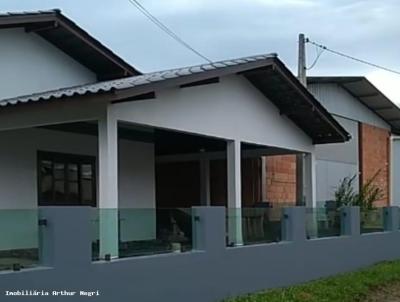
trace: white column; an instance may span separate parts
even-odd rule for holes
[[[307,208],[308,207],[316,207],[316,171],[316,163],[315,154],[311,153],[306,153],[304,156],[304,179],[303,183],[304,189],[304,195]]]
[[[396,185],[400,182],[400,136],[391,136],[390,145],[390,183],[390,205],[395,206],[400,206],[400,186]]]
[[[267,162],[268,164],[267,157],[268,156],[261,156],[261,178],[261,193],[262,201],[268,201],[267,190],[268,183],[267,182],[267,171],[268,167]]]
[[[237,140],[232,141],[227,141],[227,176],[228,210],[228,230],[229,242],[238,245],[243,245],[242,224],[242,213],[241,209],[242,205],[241,198],[241,142]]]
[[[98,121],[98,130],[99,183],[99,228],[100,250],[100,256],[101,260],[107,254],[114,258],[118,257],[118,129],[117,120],[113,118],[108,114]]]
[[[202,156],[200,160],[200,201],[201,205],[209,206],[211,205],[210,186],[210,163],[209,159]]]
[[[312,218],[312,219],[308,218],[306,221],[311,232],[307,235],[309,235],[311,239],[317,237],[318,216],[318,212],[316,209],[317,205],[316,200],[316,166],[315,155],[312,153],[305,153],[302,157],[302,186],[303,188],[302,193],[304,205],[309,208],[314,208]]]
[[[304,192],[304,181],[305,177],[304,160],[305,155],[302,153],[299,154],[296,154],[296,205],[299,206],[304,206],[306,203],[305,199],[306,200]]]

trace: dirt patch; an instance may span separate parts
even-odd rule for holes
[[[364,302],[400,302],[400,281],[389,286],[383,287],[378,289],[371,294]]]

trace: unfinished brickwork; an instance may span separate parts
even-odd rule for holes
[[[267,201],[275,203],[295,203],[296,199],[296,155],[278,155],[274,156],[269,156],[265,157],[266,180],[265,193]]]
[[[390,162],[390,132],[385,129],[363,123],[359,123],[359,145],[360,177],[360,183],[364,184],[375,176],[374,183],[382,189],[383,197],[374,204],[377,206],[385,206],[389,204],[389,186],[390,182],[389,178],[390,176],[389,172]]]

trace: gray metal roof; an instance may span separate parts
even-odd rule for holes
[[[366,78],[361,76],[342,77],[328,76],[326,77],[310,77],[307,79],[309,84],[316,83],[334,83],[339,85],[354,97],[380,117],[390,125],[393,132],[400,135],[400,108],[389,99]]]
[[[250,66],[249,63],[262,62],[268,59],[275,58],[277,54],[268,54],[253,56],[237,59],[228,60],[207,64],[154,72],[141,75],[90,84],[59,89],[6,99],[0,100],[0,106],[14,105],[18,103],[37,102],[35,101],[51,100],[80,95],[93,94],[104,92],[109,92],[115,90],[122,90],[150,84],[158,82],[187,77],[191,75],[208,73],[212,71],[227,69],[234,66],[241,66],[243,70],[246,70],[246,66]]]
[[[235,74],[241,74],[274,104],[279,109],[281,113],[289,118],[312,139],[315,144],[344,142],[350,139],[349,134],[297,79],[283,63],[278,59],[276,54],[267,54],[223,61],[188,67],[156,72],[114,80],[101,82],[39,93],[7,99],[0,100],[0,107],[4,107],[32,102],[61,100],[66,101],[75,97],[82,97],[81,101],[85,101],[83,96],[94,94],[107,93],[107,98],[110,102],[123,101],[131,101],[159,90],[171,87],[184,87],[197,84],[207,84],[220,77]]]

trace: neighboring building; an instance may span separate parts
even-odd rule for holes
[[[395,182],[391,178],[391,174],[399,181],[398,169],[393,161],[397,157],[391,156],[392,148],[397,146],[391,144],[392,140],[400,130],[400,109],[386,97],[364,77],[308,77],[308,88],[319,101],[351,135],[351,140],[345,143],[321,145],[316,146],[316,194],[317,202],[323,203],[334,199],[334,193],[342,178],[356,176],[354,189],[358,191],[360,185],[373,178],[375,183],[382,189],[384,197],[376,203],[377,206],[384,206],[399,200],[400,195]],[[278,202],[295,202],[298,198],[295,191],[296,185],[296,155],[268,157],[265,165],[267,184],[264,190],[267,200]]]
[[[110,212],[109,217],[100,216],[97,236],[100,241],[100,258],[107,254],[118,256],[118,242],[150,239],[156,237],[158,215],[155,209],[201,205],[222,205],[232,208],[252,206],[257,199],[255,192],[261,185],[258,178],[251,181],[254,171],[261,171],[257,161],[260,156],[275,154],[304,154],[305,174],[300,178],[304,186],[301,191],[311,206],[315,204],[315,160],[317,144],[338,143],[349,140],[348,133],[292,74],[274,54],[242,58],[142,75],[57,11],[0,15],[0,80],[3,88],[0,92],[0,140],[7,143],[0,148],[0,208],[32,208],[55,205],[89,205],[103,209],[122,208],[146,208],[150,210],[133,219]],[[19,229],[19,235],[37,231],[36,217],[15,217],[12,228],[8,223],[0,228]],[[237,224],[230,227],[230,241],[236,243],[241,243],[241,226]],[[23,249],[29,243],[19,240],[12,237],[13,245]],[[0,249],[7,249],[8,241],[2,240]],[[121,229],[117,221],[125,221]],[[243,184],[241,170],[245,176]]]

